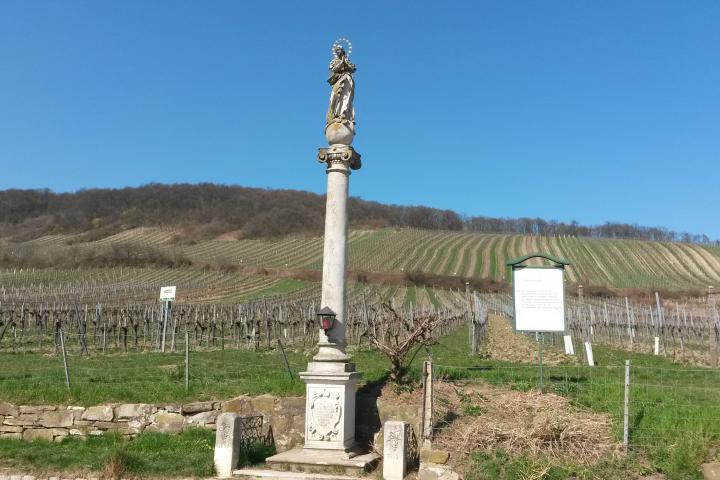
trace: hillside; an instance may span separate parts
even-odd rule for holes
[[[69,193],[57,193],[46,190],[0,190],[0,237],[16,241],[24,241],[54,234],[86,234],[76,241],[95,240],[133,228],[162,226],[182,230],[183,241],[211,239],[228,232],[241,238],[275,238],[292,234],[321,235],[323,231],[325,202],[324,196],[304,191],[263,189],[211,184],[150,184],[145,186],[116,189],[92,189]],[[709,244],[711,240],[706,235],[677,232],[662,228],[611,222],[590,226],[537,218],[496,218],[484,216],[465,216],[453,211],[420,206],[389,205],[350,197],[348,204],[350,224],[355,228],[403,227],[436,230],[550,236],[571,236],[597,238],[619,238],[661,241],[677,241]]]
[[[695,244],[629,240],[496,234],[481,234],[436,230],[401,228],[353,229],[349,235],[348,269],[352,272],[407,273],[416,271],[439,275],[508,281],[509,277],[504,265],[507,259],[538,251],[550,253],[573,263],[567,270],[568,282],[619,288],[705,289],[708,285],[720,285],[720,247]],[[210,240],[184,242],[181,230],[159,227],[151,228],[139,227],[93,241],[83,241],[85,234],[55,234],[23,242],[0,241],[0,259],[5,267],[31,267],[56,266],[70,258],[97,259],[100,252],[115,249],[108,265],[138,265],[155,255],[167,261],[162,268],[179,266],[172,262],[180,260],[180,266],[211,267],[217,270],[240,271],[256,268],[291,269],[302,271],[320,271],[322,259],[322,238],[318,236],[287,236],[275,240],[239,239],[231,235],[222,235]],[[64,267],[85,266],[67,262]]]

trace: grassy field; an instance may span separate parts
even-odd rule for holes
[[[113,478],[113,474],[126,478],[130,476],[169,476],[180,477],[184,476],[209,477],[214,475],[213,458],[214,432],[200,429],[191,429],[177,435],[144,432],[131,441],[127,441],[116,435],[103,435],[82,440],[69,438],[60,443],[52,443],[45,441],[24,442],[16,440],[0,439],[0,474],[3,469],[16,469],[22,472],[62,472],[63,477],[68,477],[71,473],[84,474],[88,472],[102,473],[104,478]]]
[[[613,417],[616,439],[622,439],[622,426],[625,359],[631,359],[630,432],[630,455],[623,459],[607,459],[592,467],[529,456],[513,457],[500,452],[477,452],[472,458],[473,466],[469,478],[523,478],[518,472],[547,472],[543,475],[529,478],[623,478],[623,472],[664,472],[668,479],[700,479],[699,463],[716,458],[720,437],[720,372],[710,369],[693,368],[673,363],[663,357],[595,347],[596,367],[573,364],[543,367],[543,390],[570,398],[575,407],[609,414]],[[59,358],[29,354],[0,354],[0,365],[13,365],[0,376],[0,400],[22,403],[63,403],[89,405],[104,401],[151,402],[222,398],[243,394],[273,393],[279,395],[301,395],[305,386],[295,376],[291,381],[278,351],[262,353],[228,351],[195,353],[190,362],[197,373],[191,376],[190,389],[185,392],[181,374],[182,356],[155,353],[120,355],[70,360],[77,373],[69,392],[66,388]],[[539,387],[540,371],[538,365],[515,363],[472,357],[467,354],[467,332],[462,328],[432,348],[435,375],[460,387],[469,383],[484,382],[523,391]],[[386,374],[387,361],[374,350],[353,351],[353,357],[366,381],[382,381]],[[2,441],[0,445],[0,465],[4,466],[32,454],[12,441]],[[32,463],[50,468],[48,457],[61,458],[53,453],[69,447],[62,443],[33,446],[53,455],[37,454]],[[294,374],[303,368],[311,352],[297,350],[288,352]],[[420,350],[414,359],[410,377],[418,380],[425,352]],[[86,444],[104,455],[109,447],[103,440]],[[174,441],[148,438],[147,442]],[[193,441],[204,442],[199,432]],[[176,448],[190,448],[188,441]]]

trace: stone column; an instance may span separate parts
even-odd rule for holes
[[[329,148],[320,149],[317,160],[327,164],[327,190],[322,281],[321,307],[327,307],[334,311],[336,315],[334,327],[326,333],[323,329],[319,329],[319,353],[314,357],[314,361],[335,361],[346,362],[350,359],[345,352],[346,300],[347,225],[347,204],[350,170],[360,168],[360,157],[350,145],[334,145]]]
[[[350,145],[335,144],[327,148],[321,148],[317,159],[327,165],[328,184],[325,229],[321,307],[327,307],[334,311],[336,316],[334,325],[327,333],[321,329],[319,333],[318,353],[308,365],[308,370],[299,374],[306,383],[306,410],[305,449],[334,450],[343,455],[352,451],[355,444],[355,408],[356,384],[361,375],[355,369],[345,351],[346,294],[347,224],[347,201],[350,170],[360,168],[360,157]]]

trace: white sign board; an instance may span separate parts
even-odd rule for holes
[[[176,286],[166,286],[161,288],[160,293],[160,301],[172,301],[175,299],[176,291]]]
[[[528,267],[513,269],[513,281],[515,316],[515,330],[520,331],[545,332],[565,332],[563,269],[557,268],[536,268]]]

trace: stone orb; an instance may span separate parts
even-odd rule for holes
[[[347,124],[339,123],[332,123],[325,128],[325,135],[330,145],[338,144],[343,145],[349,145],[352,143],[355,133],[353,128]]]

